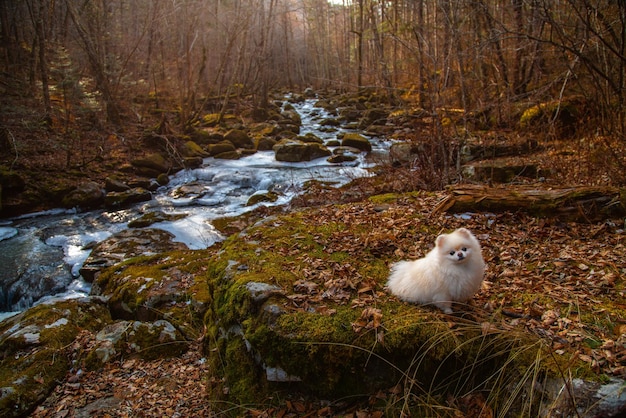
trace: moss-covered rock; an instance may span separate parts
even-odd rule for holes
[[[254,140],[255,142],[255,148],[259,151],[268,151],[273,149],[274,145],[276,145],[277,141],[275,139],[266,137],[259,137]]]
[[[224,138],[232,143],[236,148],[249,149],[254,149],[254,142],[246,132],[242,130],[238,129],[233,129],[225,134]]]
[[[361,135],[357,133],[346,133],[342,139],[342,146],[350,147],[358,149],[362,151],[369,152],[372,150],[372,146],[368,139]]]
[[[276,161],[297,162],[309,161],[318,158],[329,156],[332,153],[326,147],[321,144],[314,142],[305,142],[295,139],[283,139],[276,144],[273,148],[275,155]]]
[[[152,195],[148,190],[141,188],[134,188],[125,191],[115,192],[108,192],[104,198],[104,203],[106,207],[115,209],[125,207],[137,203],[152,200]]]
[[[524,110],[519,120],[519,127],[525,130],[529,130],[535,132],[544,131],[549,124],[554,124],[555,129],[554,132],[558,137],[568,137],[575,133],[580,116],[580,112],[579,108],[584,106],[584,101],[578,97],[574,97],[563,100],[558,100],[541,103],[530,107]]]
[[[178,214],[166,213],[162,211],[151,211],[140,216],[140,217],[129,222],[128,225],[131,228],[144,228],[149,226],[155,223],[168,221],[171,222],[182,219],[187,216],[183,214]]]
[[[105,195],[102,188],[98,183],[92,182],[86,182],[79,185],[62,199],[63,207],[70,208],[78,207],[82,209],[87,209],[99,207],[103,204]]]
[[[267,192],[263,193],[258,193],[251,195],[246,204],[246,206],[252,206],[258,203],[265,202],[275,202],[278,198],[279,197],[277,193],[273,192]]]
[[[70,359],[65,350],[82,330],[96,332],[112,320],[103,301],[97,298],[84,298],[39,305],[0,323],[0,344],[2,348],[0,360],[0,416],[7,417],[25,416],[37,406],[53,389],[59,382],[63,381],[71,366]]]
[[[173,237],[172,233],[158,229],[144,228],[142,229],[132,229],[124,230],[96,244],[80,270],[81,275],[87,282],[92,282],[100,271],[103,269],[137,256],[186,248],[184,244],[171,241]]]
[[[171,168],[170,164],[162,154],[158,153],[154,153],[144,157],[135,159],[131,162],[132,166],[136,168],[140,173],[153,177],[155,177],[161,173],[167,173]]]
[[[107,297],[112,316],[116,319],[151,321],[162,319],[168,320],[189,339],[197,338],[202,328],[201,322],[211,299],[207,280],[204,273],[206,260],[208,253],[205,249],[195,251],[169,251],[150,256],[137,257],[110,267],[97,276],[92,287],[92,293]]]
[[[221,141],[221,142],[214,144],[209,145],[209,154],[212,156],[228,152],[232,152],[236,151],[236,148],[232,142],[228,141]]]
[[[400,218],[407,225],[406,211],[420,202],[418,194],[401,197],[406,202],[395,209],[390,203],[397,202],[398,196],[385,196],[370,203],[310,209],[266,219],[224,242],[220,252],[209,260],[208,274],[213,292],[213,303],[206,316],[207,350],[217,354],[211,358],[213,370],[220,378],[211,395],[222,398],[226,392],[230,401],[237,403],[258,402],[280,393],[313,395],[327,399],[371,393],[403,381],[408,391],[426,389],[431,396],[444,396],[450,390],[470,392],[476,388],[499,391],[503,398],[509,390],[528,391],[528,369],[537,368],[532,373],[555,376],[567,356],[554,359],[540,340],[522,331],[500,330],[475,320],[470,312],[464,317],[447,317],[437,311],[400,302],[385,292],[384,285],[389,271],[386,263],[394,258],[398,236],[412,232],[392,227]],[[434,237],[439,229],[416,212],[410,224]],[[380,201],[386,202],[383,210]]]
[[[180,150],[180,154],[184,157],[207,157],[209,154],[203,148],[193,141],[187,141],[181,146]]]

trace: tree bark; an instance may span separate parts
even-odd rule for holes
[[[562,221],[585,222],[591,223],[613,218],[618,218],[626,215],[626,188],[584,186],[552,189],[542,189],[530,186],[523,186],[495,188],[482,186],[461,185],[449,188],[449,195],[438,204],[433,213],[452,212],[456,213],[463,212],[483,211],[488,212],[525,212],[531,215],[541,217],[555,217]]]

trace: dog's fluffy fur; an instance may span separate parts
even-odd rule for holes
[[[485,267],[479,242],[468,229],[460,228],[449,234],[444,234],[437,237],[435,247],[423,258],[413,261],[401,261],[392,265],[387,285],[390,292],[405,301],[413,303],[426,304],[432,303],[446,313],[452,313],[451,302],[463,302],[469,299],[480,289],[483,278]]]

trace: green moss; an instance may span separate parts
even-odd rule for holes
[[[486,332],[483,323],[461,318],[444,319],[438,311],[404,303],[388,296],[383,287],[389,272],[388,262],[395,260],[396,232],[375,228],[392,222],[399,214],[393,210],[380,212],[369,206],[399,202],[404,205],[418,204],[423,193],[374,196],[369,202],[302,210],[268,218],[227,239],[216,254],[208,260],[207,277],[213,296],[212,305],[205,317],[207,351],[214,354],[210,358],[212,368],[222,377],[232,403],[259,401],[274,396],[275,392],[301,393],[332,398],[367,393],[392,386],[400,381],[414,386],[416,391],[446,399],[446,393],[469,393],[477,387],[493,389],[501,397],[511,396],[504,388],[519,384],[522,393],[531,369],[538,376],[558,376],[574,363],[583,376],[590,368],[567,355],[551,356],[542,341],[525,330],[497,330],[497,324]],[[412,223],[420,233],[435,235],[442,226],[427,223],[417,211],[412,220],[402,213],[404,224]],[[526,306],[532,301],[549,303],[549,298],[544,294],[530,292],[513,294],[513,305]],[[251,282],[273,285],[280,289],[255,301],[245,286]],[[263,367],[281,369],[287,376],[301,378],[298,382],[268,382]],[[376,324],[361,319],[368,309],[378,309],[381,315]],[[298,280],[314,287],[310,292],[293,289]],[[334,297],[334,292],[344,292],[345,297]]]

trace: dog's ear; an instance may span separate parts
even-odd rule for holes
[[[446,237],[446,234],[442,234],[437,237],[435,244],[437,247],[441,247],[445,241]]]
[[[471,232],[467,229],[465,228],[460,228],[455,231],[457,232],[466,237],[467,237],[471,236]]]

